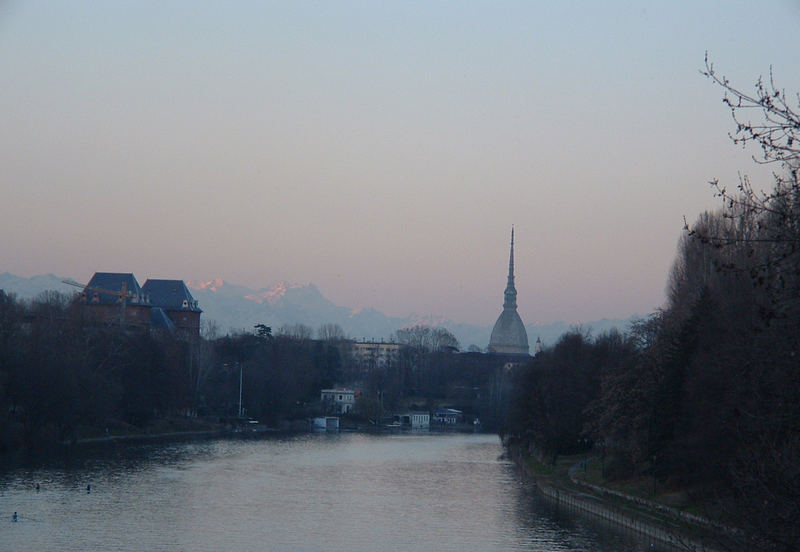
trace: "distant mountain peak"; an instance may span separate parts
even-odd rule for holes
[[[207,281],[193,280],[189,280],[185,283],[190,289],[199,290],[205,290],[215,292],[217,291],[225,285],[225,283],[221,278],[217,278],[212,280]]]
[[[263,288],[254,293],[246,294],[245,298],[260,304],[267,303],[271,305],[276,305],[288,297],[300,295],[311,296],[322,298],[321,294],[316,286],[310,282],[300,283],[294,283],[285,281],[281,281],[267,288]]]
[[[389,337],[398,329],[421,324],[444,327],[452,331],[463,346],[475,344],[481,348],[488,343],[491,327],[454,322],[441,315],[413,315],[405,317],[391,317],[373,308],[350,308],[338,306],[326,298],[313,283],[292,283],[284,281],[257,290],[227,282],[220,278],[208,280],[190,280],[186,282],[204,311],[203,319],[217,321],[223,331],[237,331],[250,329],[256,324],[263,323],[277,328],[285,324],[302,323],[314,328],[324,323],[339,323],[349,336],[374,339]],[[23,299],[33,298],[44,290],[57,290],[72,294],[76,289],[62,282],[62,278],[48,274],[25,278],[6,273],[0,274],[0,288]],[[527,325],[528,336],[539,336],[545,345],[554,344],[563,333],[575,329],[575,325],[562,322],[543,324],[539,321]],[[586,323],[576,326],[598,334],[613,327],[625,330],[630,324],[630,320],[605,320]]]

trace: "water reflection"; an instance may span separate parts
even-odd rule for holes
[[[502,451],[496,437],[488,435],[341,435],[307,435],[251,440],[216,440],[163,444],[108,444],[65,454],[7,462],[0,475],[0,550],[279,550],[284,551],[424,550],[560,550],[609,552],[646,549],[647,544],[586,519],[562,514],[543,501],[522,481],[513,465],[499,458]],[[18,523],[9,521],[14,510],[20,514]],[[91,483],[91,495],[84,490]]]

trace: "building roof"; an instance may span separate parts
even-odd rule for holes
[[[185,310],[197,312],[202,312],[199,308],[197,303],[182,280],[148,279],[142,288],[142,290],[149,298],[150,303],[154,306],[169,310]]]
[[[489,345],[489,353],[523,354],[528,355],[529,349],[527,334],[524,325],[518,313],[514,310],[504,309],[498,318],[493,328]]]
[[[175,326],[171,319],[167,315],[161,307],[154,307],[150,309],[151,317],[151,329],[164,330],[170,333],[175,333]]]
[[[85,288],[87,302],[103,304],[118,304],[120,301],[120,294],[124,287],[129,303],[146,303],[142,290],[135,277],[132,273],[116,273],[96,272]],[[104,291],[113,292],[115,293],[104,293]]]

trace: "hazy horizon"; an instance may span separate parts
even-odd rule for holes
[[[515,225],[515,260],[519,310],[524,321],[594,320],[650,313],[660,305],[683,222],[719,205],[706,183],[714,177],[734,188],[740,172],[751,175],[756,187],[770,188],[769,167],[754,167],[749,153],[730,144],[732,124],[720,90],[699,74],[706,50],[719,71],[745,91],[773,67],[777,86],[794,94],[800,87],[794,40],[800,20],[800,5],[788,0],[767,5],[747,2],[548,4],[521,2],[485,3],[254,2],[84,3],[3,2],[0,7],[0,105],[5,118],[1,133],[0,271],[27,277],[50,272],[86,282],[95,271],[133,272],[139,278],[219,279],[257,289],[278,281],[313,282],[336,305],[373,308],[392,316],[431,314],[480,325],[492,325],[502,307],[511,224]]]

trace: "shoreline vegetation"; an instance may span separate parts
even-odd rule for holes
[[[173,417],[156,420],[150,425],[139,427],[117,422],[104,430],[94,427],[80,427],[70,438],[60,439],[51,434],[42,436],[39,440],[28,441],[16,440],[21,445],[0,452],[0,458],[28,451],[36,452],[57,447],[68,449],[85,445],[123,441],[138,442],[172,440],[176,441],[199,438],[212,438],[218,436],[234,435],[240,432],[232,424],[194,418]],[[258,428],[259,433],[277,433],[285,430],[270,428]]]
[[[622,529],[640,534],[651,542],[681,550],[717,552],[721,536],[730,534],[731,530],[692,512],[693,506],[686,503],[685,499],[675,497],[676,493],[665,490],[661,492],[642,492],[641,482],[629,482],[615,485],[609,482],[593,483],[601,469],[601,457],[580,454],[561,457],[553,464],[540,463],[535,456],[524,453],[519,444],[503,438],[503,445],[508,456],[520,470],[525,478],[533,483],[539,495],[565,509],[581,511],[604,520]],[[653,488],[652,481],[644,482]],[[683,507],[675,506],[682,502]]]
[[[736,128],[730,136],[736,146],[753,147],[756,162],[773,166],[772,189],[763,191],[743,175],[735,187],[712,180],[711,188],[722,204],[718,210],[701,214],[682,236],[668,281],[665,305],[624,333],[606,333],[594,337],[576,329],[509,374],[509,412],[501,432],[517,451],[520,463],[574,502],[624,500],[624,509],[646,508],[665,524],[706,526],[715,548],[734,551],[795,552],[800,541],[800,267],[800,95],[787,94],[770,79],[759,79],[752,94],[737,89],[706,60],[704,76],[722,89]],[[586,458],[579,469],[568,459]]]
[[[236,420],[259,420],[259,427],[300,427],[308,418],[342,414],[342,423],[363,425],[407,412],[454,408],[466,423],[479,420],[485,430],[496,430],[501,416],[501,396],[489,392],[494,382],[494,367],[504,362],[479,353],[457,354],[458,344],[446,330],[419,326],[397,332],[397,351],[389,363],[361,357],[339,327],[323,323],[314,340],[312,328],[300,325],[280,328],[274,336],[270,327],[258,324],[253,332],[218,337],[210,331],[199,337],[122,326],[118,321],[100,324],[88,319],[81,299],[49,291],[30,301],[20,301],[0,290],[0,411],[5,419],[0,424],[0,453],[35,446],[117,435],[219,430],[218,422],[237,424]],[[320,391],[348,385],[359,391],[345,414],[341,405],[321,400]]]
[[[175,417],[154,420],[151,425],[140,427],[119,423],[113,424],[113,429],[101,430],[95,427],[80,428],[70,439],[44,439],[39,441],[27,442],[19,447],[0,452],[0,458],[27,451],[39,451],[56,446],[66,448],[121,441],[134,442],[162,441],[167,440],[181,441],[185,440],[237,436],[280,435],[293,435],[318,432],[314,427],[311,419],[300,419],[289,421],[283,421],[279,426],[252,425],[246,420],[229,419],[225,420],[203,419],[195,417]],[[354,432],[390,434],[415,431],[408,428],[399,429],[372,425],[358,422],[352,418],[345,418],[336,432]],[[453,425],[430,426],[429,432],[433,434],[458,433],[493,433],[482,431],[477,431],[472,424],[457,424]]]

